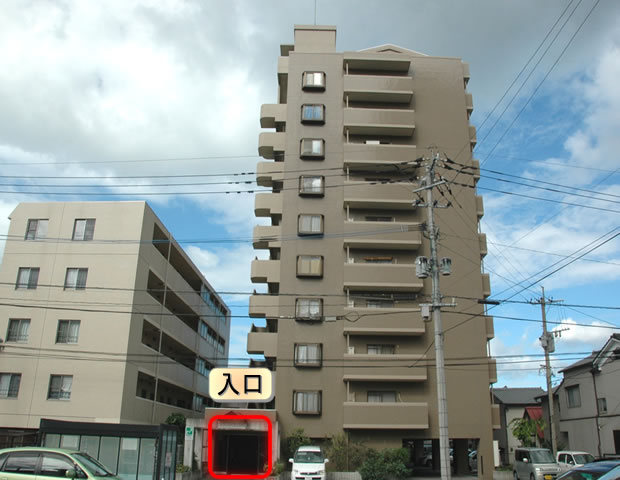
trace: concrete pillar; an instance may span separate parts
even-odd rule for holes
[[[467,439],[453,439],[453,471],[455,475],[465,475],[469,473],[468,460],[468,443]]]
[[[439,439],[433,439],[432,442],[432,466],[433,470],[439,470],[440,468],[440,444]]]

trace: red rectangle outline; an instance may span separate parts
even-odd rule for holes
[[[272,468],[272,424],[269,418],[263,415],[216,415],[211,418],[208,424],[208,469],[211,476],[215,479],[232,479],[236,480],[247,479],[262,479],[266,478],[271,474]],[[217,474],[212,470],[213,462],[213,423],[217,420],[264,420],[267,424],[267,436],[268,460],[267,471],[263,474],[252,475],[250,474]]]

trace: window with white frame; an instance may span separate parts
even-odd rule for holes
[[[56,343],[74,344],[78,342],[80,326],[81,320],[59,320],[58,325],[56,337]]]
[[[297,258],[297,277],[323,277],[323,257],[318,255],[299,255]]]
[[[50,380],[47,399],[63,400],[69,400],[71,395],[73,376],[71,375],[51,375]]]
[[[323,234],[323,215],[317,214],[300,214],[298,217],[298,235],[316,235]]]
[[[25,240],[33,240],[42,239],[47,236],[49,219],[29,219],[28,221],[26,234],[25,235]]]
[[[579,385],[574,385],[572,386],[566,387],[567,399],[568,407],[570,408],[581,407],[581,402]]]
[[[299,183],[299,195],[313,195],[320,196],[324,195],[324,176],[300,176]]]
[[[21,374],[17,373],[0,373],[0,398],[15,398],[18,396],[19,388],[21,380]]]
[[[15,289],[36,289],[37,287],[40,269],[37,267],[19,267],[18,272]]]
[[[95,219],[76,219],[74,225],[72,240],[77,241],[86,241],[93,240],[95,224]]]
[[[367,349],[368,354],[374,355],[395,354],[395,345],[391,344],[368,344]]]
[[[321,124],[325,123],[325,106],[321,104],[303,104],[302,107],[301,121],[306,124],[310,123],[314,123]]]
[[[324,72],[307,71],[303,72],[302,85],[302,90],[325,90],[326,82],[326,76]]]
[[[368,391],[367,398],[369,403],[385,403],[387,402],[392,403],[396,402],[396,391]]]
[[[9,319],[9,323],[6,337],[6,341],[8,342],[27,343],[29,335],[30,319]]]
[[[320,298],[296,298],[296,319],[303,320],[321,320],[323,313],[322,309],[323,307],[323,300]]]
[[[325,142],[323,139],[315,138],[304,138],[301,140],[300,153],[300,157],[303,159],[323,159],[325,156],[325,147],[324,149]]]
[[[293,391],[293,413],[296,414],[317,415],[321,415],[321,391]]]
[[[607,405],[606,398],[598,398],[597,401],[598,405],[599,413],[607,413]]]
[[[314,343],[310,344],[295,344],[294,351],[294,356],[295,366],[304,367],[320,367],[322,364],[322,344],[318,343]]]
[[[67,268],[65,281],[64,288],[67,289],[77,289],[75,290],[85,289],[86,285],[88,270],[87,268]]]

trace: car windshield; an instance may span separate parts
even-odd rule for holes
[[[574,454],[574,457],[576,464],[584,464],[593,462],[595,459],[593,455],[589,454]]]
[[[295,454],[294,461],[297,463],[323,463],[324,461],[322,453],[317,451],[299,451]]]
[[[532,463],[538,463],[536,464],[545,463],[555,463],[553,456],[549,450],[532,450],[530,453]]]
[[[74,458],[79,461],[86,470],[94,476],[101,477],[114,476],[114,474],[107,470],[107,468],[86,453],[77,453],[73,454]]]

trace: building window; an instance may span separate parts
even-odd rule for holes
[[[581,401],[580,394],[579,385],[572,386],[566,387],[567,399],[569,408],[580,407],[581,405]]]
[[[321,415],[321,391],[293,391],[293,414],[317,415]]]
[[[20,267],[18,270],[18,274],[16,284],[16,289],[36,289],[37,287],[40,269],[31,267]]]
[[[7,342],[13,342],[24,343],[28,341],[30,321],[30,319],[10,319],[6,339]]]
[[[302,90],[325,90],[326,82],[326,76],[324,72],[313,72],[307,71],[303,73],[302,84]]]
[[[64,400],[69,400],[71,395],[73,375],[51,375],[50,380],[47,399],[51,399]]]
[[[607,405],[606,398],[597,398],[599,414],[600,413],[607,413]]]
[[[395,345],[391,344],[369,344],[367,347],[368,354],[375,355],[380,355],[395,354]]]
[[[372,222],[394,222],[394,218],[395,217],[391,216],[390,216],[368,215],[370,216],[365,216],[365,221]]]
[[[324,147],[325,143],[323,139],[309,138],[305,138],[301,140],[300,155],[301,159],[323,159],[325,155]]]
[[[33,240],[42,239],[46,237],[48,229],[48,219],[28,219],[27,230],[25,237],[26,240]]]
[[[316,195],[320,196],[324,195],[324,176],[300,176],[299,185],[299,195]]]
[[[385,403],[387,402],[392,403],[396,403],[396,391],[369,391],[367,395],[368,402],[373,403]]]
[[[316,320],[320,321],[322,319],[323,311],[322,313],[323,300],[319,298],[296,298],[296,319],[301,320]]]
[[[317,214],[300,214],[298,217],[298,235],[314,235],[323,234],[323,215]]]
[[[93,240],[94,231],[95,225],[95,219],[76,219],[74,225],[73,235],[72,239],[76,241],[84,241]]]
[[[322,364],[322,344],[317,343],[315,344],[295,344],[294,351],[294,356],[295,366],[304,367],[320,367]]]
[[[74,344],[78,342],[80,325],[80,320],[59,320],[58,325],[56,337],[56,343],[70,343]]]
[[[211,364],[204,359],[200,357],[199,356],[196,360],[196,371],[202,375],[204,376],[208,376],[211,369]]]
[[[390,264],[395,263],[393,257],[389,256],[374,256],[372,257],[364,257],[364,261],[365,263],[386,264]]]
[[[297,258],[297,277],[323,277],[323,257],[316,255],[299,255]]]
[[[310,123],[321,124],[325,123],[325,106],[321,104],[303,104],[302,107],[302,112],[301,119],[302,123]]]
[[[0,398],[15,398],[18,396],[19,388],[21,380],[21,374],[15,373],[0,373]]]
[[[366,305],[367,308],[393,308],[394,306],[394,300],[372,299],[368,299]]]
[[[87,268],[67,268],[64,289],[85,289],[88,270]]]

